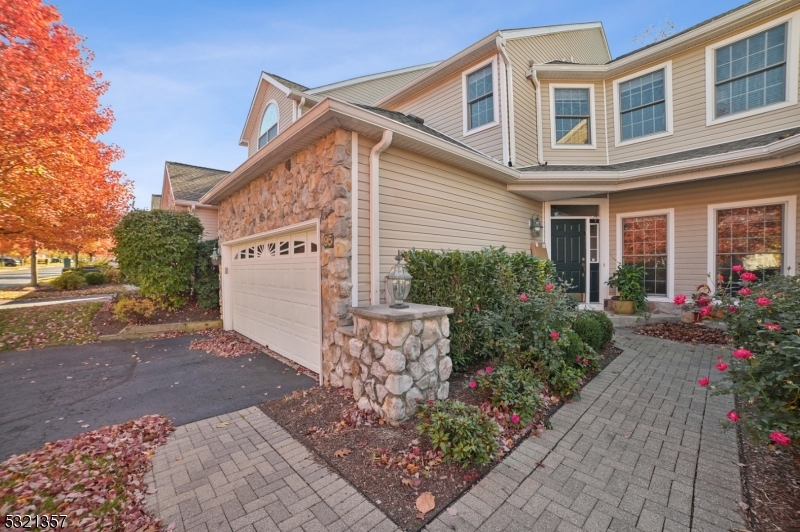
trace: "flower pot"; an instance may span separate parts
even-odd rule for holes
[[[634,301],[624,301],[616,298],[616,295],[611,301],[611,306],[614,313],[621,315],[634,315]]]
[[[681,314],[681,321],[684,323],[691,324],[697,322],[699,319],[699,314],[696,312],[684,310]]]

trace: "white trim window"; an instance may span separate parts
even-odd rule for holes
[[[274,102],[270,102],[265,109],[262,119],[260,127],[258,143],[258,148],[260,149],[277,136],[278,132],[279,113],[277,104]]]
[[[662,137],[672,134],[672,61],[664,63],[613,81],[615,137],[615,145],[625,145]]]
[[[758,114],[797,103],[798,67],[798,48],[800,44],[800,12],[776,20],[707,47],[706,58],[707,125],[715,124]]]
[[[495,57],[462,74],[463,131],[463,135],[467,136],[489,128],[498,124],[498,106],[495,97],[497,93],[496,57]]]
[[[655,300],[667,300],[672,299],[674,279],[674,208],[664,210],[617,214],[617,256],[619,264],[637,264],[645,269],[644,285],[648,298]]]
[[[554,84],[550,84],[550,97],[551,147],[557,149],[596,148],[596,141],[594,111],[594,85]]]
[[[743,202],[712,205],[708,206],[709,250],[709,272],[713,280],[722,275],[725,282],[732,282],[735,287],[740,279],[731,269],[735,266],[743,266],[745,270],[753,272],[760,276],[782,273],[788,275],[794,274],[796,233],[796,196],[790,196]]]

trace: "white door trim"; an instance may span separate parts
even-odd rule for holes
[[[319,220],[315,219],[285,226],[279,228],[242,237],[221,243],[222,255],[222,262],[220,266],[222,273],[221,289],[222,293],[223,330],[234,330],[233,294],[232,271],[232,247],[241,243],[305,229],[314,229],[317,235],[318,251],[316,264],[318,288],[318,304],[317,323],[319,338],[320,353],[318,353],[320,370],[323,368],[322,346],[323,337],[321,313],[323,309],[321,283],[321,265],[322,244],[319,224]],[[319,371],[319,384],[323,386],[323,378],[322,371]]]
[[[550,250],[549,233],[552,217],[550,213],[552,204],[569,205],[599,205],[599,231],[600,287],[599,293],[600,304],[609,297],[609,289],[606,283],[609,276],[610,256],[609,243],[610,239],[609,224],[609,198],[576,198],[570,199],[543,202],[542,206],[543,216],[543,241],[547,250],[548,258],[551,258]],[[586,275],[589,280],[590,262],[586,261]],[[586,300],[589,301],[589,282],[587,282]],[[587,248],[588,254],[588,223],[586,228]],[[564,218],[584,218],[588,219],[593,217],[582,217],[576,216]]]

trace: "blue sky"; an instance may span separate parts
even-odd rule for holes
[[[399,2],[317,2],[142,0],[53,0],[67,23],[87,39],[87,46],[97,54],[93,64],[112,84],[103,102],[114,110],[116,123],[105,139],[125,149],[125,158],[115,165],[136,183],[136,207],[149,207],[151,194],[160,193],[165,159],[232,171],[246,159],[246,149],[237,144],[260,72],[269,71],[310,87],[372,73],[444,59],[497,29],[593,21],[602,21],[614,57],[639,47],[631,40],[652,24],[659,26],[668,16],[680,30],[742,4],[743,0],[613,0],[604,2],[575,0],[513,2],[404,0]]]

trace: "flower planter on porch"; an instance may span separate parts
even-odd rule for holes
[[[634,315],[634,301],[628,301],[620,300],[618,296],[614,296],[611,300],[611,307],[614,313],[621,315]]]

